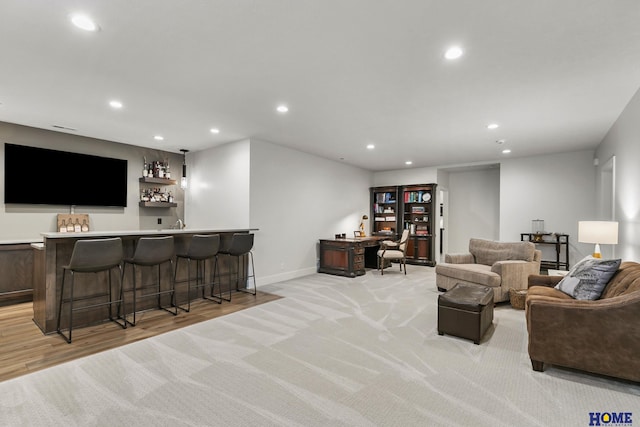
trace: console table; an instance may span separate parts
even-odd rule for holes
[[[541,260],[541,268],[546,269],[569,270],[569,235],[565,234],[551,233],[521,233],[521,241],[529,241],[537,245],[553,245],[555,248],[555,260]],[[562,253],[564,253],[564,257],[560,257]]]

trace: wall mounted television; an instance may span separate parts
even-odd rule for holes
[[[4,204],[35,204],[127,207],[127,160],[104,157],[5,143],[4,148]]]

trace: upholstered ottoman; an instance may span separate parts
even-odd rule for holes
[[[482,337],[492,323],[493,317],[493,290],[486,286],[463,283],[458,283],[452,288],[438,297],[438,335],[447,334],[473,340],[478,345]]]

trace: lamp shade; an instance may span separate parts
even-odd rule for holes
[[[582,243],[603,244],[618,244],[618,222],[614,221],[579,221],[578,228],[578,241]]]

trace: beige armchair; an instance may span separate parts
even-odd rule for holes
[[[501,242],[479,239],[470,239],[469,248],[469,253],[461,254],[445,254],[445,263],[441,263],[436,266],[436,283],[438,290],[443,291],[449,290],[458,283],[465,283],[478,284],[491,287],[494,292],[494,302],[509,301],[509,289],[527,289],[529,275],[540,273],[541,252],[535,249],[535,245],[530,242]]]
[[[385,263],[392,261],[398,261],[400,264],[400,271],[404,270],[405,275],[406,273],[406,247],[409,235],[409,230],[405,229],[402,234],[400,240],[396,241],[392,241],[386,240],[381,243],[380,248],[377,253],[378,261],[377,266],[382,276],[384,273]]]

